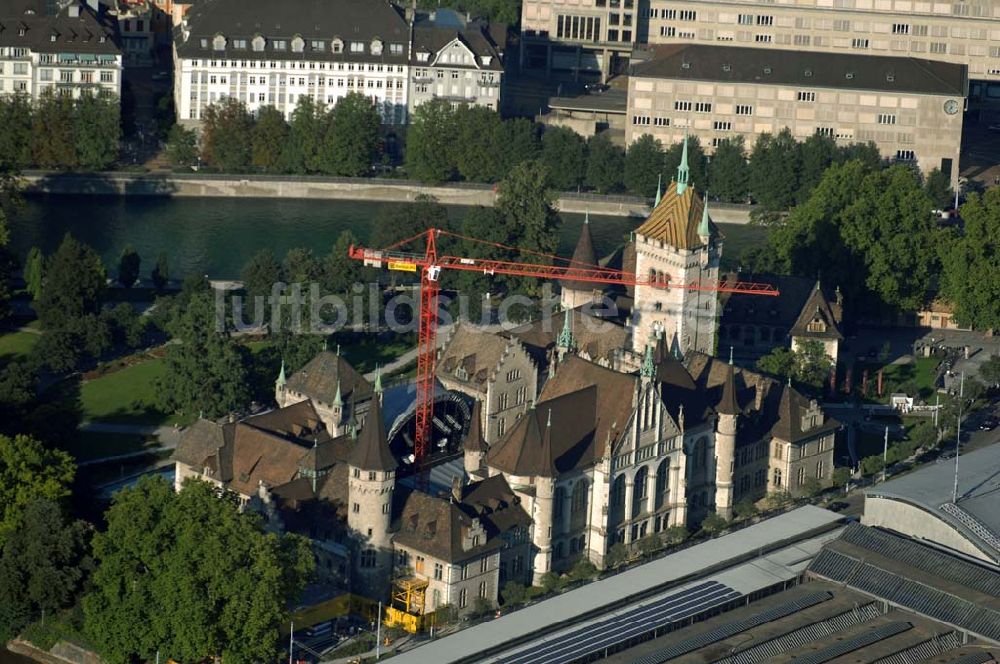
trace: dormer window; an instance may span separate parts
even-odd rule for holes
[[[466,381],[469,379],[468,373],[465,368],[459,367],[454,371],[455,375],[459,380]]]
[[[429,57],[429,52],[418,52],[417,55],[417,60],[421,62],[425,62],[428,61]]]
[[[201,38],[200,41],[200,47],[206,50],[209,46],[209,42],[207,38]]]
[[[227,41],[223,35],[216,35],[213,40],[213,44],[212,48],[217,51],[221,51],[225,49]]]
[[[770,75],[772,72],[772,68],[769,66],[764,66],[763,71],[764,75]]]
[[[376,38],[371,41],[370,48],[372,55],[381,55],[383,48],[383,43],[380,39]]]
[[[275,51],[287,51],[287,40],[275,40],[272,46]]]
[[[390,46],[390,54],[395,55],[403,55],[403,45],[398,43],[391,43]]]
[[[339,37],[335,37],[331,42],[331,51],[334,53],[342,53],[344,48],[344,42]]]
[[[297,53],[302,53],[304,50],[305,42],[301,37],[297,36],[292,39],[291,44],[291,48],[292,52]]]
[[[819,317],[815,317],[807,326],[807,331],[811,332],[820,333],[825,333],[827,330],[827,326],[824,320]]]
[[[244,50],[247,48],[247,39],[234,39],[233,45],[235,49]]]
[[[260,35],[256,35],[253,39],[251,43],[253,51],[258,52],[262,52],[265,46],[265,42],[264,38]]]

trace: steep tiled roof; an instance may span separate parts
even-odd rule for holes
[[[740,408],[737,401],[736,394],[735,374],[733,365],[729,365],[723,385],[722,395],[716,407],[716,412],[720,414],[733,415],[740,413]]]
[[[229,430],[230,440],[232,425],[226,425],[204,419],[199,419],[185,429],[181,435],[173,455],[174,459],[200,471],[206,465],[206,460],[216,457],[220,448],[226,443],[226,431]]]
[[[503,543],[499,538],[486,536],[475,546],[471,546],[467,549],[462,545],[466,535],[473,525],[473,519],[451,500],[434,496],[418,491],[412,491],[406,498],[394,537],[395,542],[426,553],[431,556],[449,562],[459,562],[499,548]]]
[[[490,375],[497,366],[511,341],[499,335],[464,324],[458,324],[437,362],[437,375],[448,379],[467,384],[477,389],[484,389]]]
[[[476,56],[476,65],[464,65],[453,63],[446,63],[449,68],[463,68],[475,70],[496,71],[503,71],[503,66],[500,56],[493,44],[491,38],[478,26],[472,26],[462,29],[436,26],[418,23],[414,30],[414,53],[425,50],[431,54],[430,61],[434,60],[435,55],[450,44],[456,38]],[[410,62],[415,66],[426,66],[428,62],[415,59]],[[484,56],[491,58],[488,65],[484,60]]]
[[[652,210],[646,220],[636,231],[637,235],[666,244],[675,248],[688,250],[700,248],[703,244],[698,234],[698,228],[703,214],[704,202],[691,185],[685,187],[681,193],[677,194],[677,182],[671,182],[661,200],[660,204]],[[710,227],[713,237],[719,232],[711,221]]]
[[[463,449],[467,451],[478,452],[485,452],[487,448],[482,432],[481,422],[482,418],[481,411],[481,401],[476,398],[470,418],[469,429],[463,441]]]
[[[391,471],[399,465],[390,451],[383,418],[380,398],[373,399],[363,427],[348,456],[347,462],[352,466],[364,470]]]
[[[463,487],[460,506],[462,510],[479,518],[486,524],[488,533],[502,534],[517,526],[528,528],[532,522],[529,516],[520,505],[520,499],[512,490],[501,473]]]
[[[778,419],[771,431],[774,437],[787,442],[796,442],[813,437],[821,433],[834,430],[840,427],[839,422],[830,417],[823,415],[816,426],[803,428],[803,415],[809,408],[811,402],[792,387],[784,385],[777,411]]]
[[[287,389],[301,394],[320,403],[332,404],[339,386],[343,403],[353,402],[358,403],[371,397],[372,385],[339,354],[324,350],[318,354],[298,371],[291,375],[287,382]]]
[[[72,17],[68,6],[59,9],[57,3],[46,0],[7,0],[0,4],[0,46],[30,48],[33,52],[88,54],[112,56],[120,54],[116,20],[106,12],[96,13],[84,2],[78,0],[79,16]]]
[[[610,361],[616,352],[625,347],[628,337],[628,331],[622,325],[590,315],[581,308],[570,310],[572,332],[577,350],[595,361],[604,359]],[[559,334],[563,327],[567,312],[561,311],[548,318],[537,321],[512,329],[508,334],[523,343],[537,363],[544,362],[548,351],[555,346]]]
[[[581,225],[581,231],[571,260],[574,267],[594,266],[598,264],[593,244],[593,240],[588,219]],[[600,284],[564,279],[559,281],[563,288],[590,291],[600,288]]]
[[[801,336],[822,339],[842,339],[843,337],[838,327],[840,316],[824,295],[817,280],[789,333],[794,336]],[[826,331],[809,331],[808,326],[817,318],[826,324]]]

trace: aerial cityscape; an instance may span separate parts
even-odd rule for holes
[[[0,664],[100,664],[623,663],[986,664],[1000,662],[1000,315],[1000,2],[983,0],[0,0]]]

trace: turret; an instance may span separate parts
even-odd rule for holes
[[[279,407],[285,406],[286,390],[287,381],[284,360],[282,359],[280,370],[275,383],[275,399]]]
[[[716,428],[716,512],[728,520],[733,517],[733,481],[737,425],[739,407],[736,395],[735,377],[731,347],[729,360],[721,398],[715,409],[718,416]]]
[[[349,482],[348,491],[348,526],[356,534],[359,544],[354,566],[358,588],[370,596],[380,596],[385,593],[392,562],[390,530],[392,501],[397,463],[389,448],[379,398],[372,399],[364,424],[348,455],[347,461]]]
[[[544,429],[536,434],[541,441],[540,466],[535,481],[535,500],[533,540],[537,553],[533,568],[533,585],[541,585],[541,577],[552,568],[552,531],[554,518],[555,478],[556,474],[551,443],[552,429],[552,414],[549,408]],[[536,413],[530,413],[531,424],[538,426]]]
[[[463,456],[465,472],[470,476],[482,473],[483,459],[487,450],[487,446],[482,434],[482,419],[481,402],[477,399],[474,404],[470,417],[469,429],[463,441]]]
[[[595,289],[600,288],[593,283],[568,279],[560,280],[561,290],[560,297],[561,305],[564,310],[570,310],[594,301]],[[597,260],[589,224],[589,211],[585,216],[580,235],[572,257],[571,266],[576,267],[597,266]]]
[[[676,182],[676,192],[678,196],[682,195],[688,187],[689,183],[688,150],[688,138],[686,133],[683,140],[681,160],[678,168]]]

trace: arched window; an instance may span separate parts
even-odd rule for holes
[[[563,512],[563,507],[565,492],[562,487],[557,487],[555,490],[553,505],[553,517],[557,518],[562,516]]]
[[[631,517],[635,517],[642,512],[648,495],[648,471],[646,466],[642,466],[636,473],[633,483],[633,493]]]
[[[334,53],[342,53],[343,51],[344,43],[342,39],[335,36],[331,41],[331,51]]]
[[[773,475],[773,484],[775,488],[782,488],[782,470],[775,468]]]
[[[669,460],[663,460],[657,468],[656,477],[656,508],[661,507],[667,500],[669,489]]]
[[[573,488],[571,507],[573,516],[577,517],[581,517],[585,515],[587,504],[587,482],[582,480],[576,483]]]
[[[265,42],[264,38],[260,35],[256,35],[252,40],[251,44],[253,52],[261,52],[264,50]]]
[[[620,475],[613,481],[610,498],[610,504],[613,509],[620,509],[624,506],[625,498],[625,479],[624,475]]]

